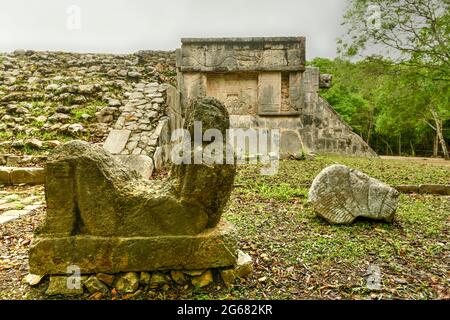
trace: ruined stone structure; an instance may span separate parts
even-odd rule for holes
[[[31,274],[65,274],[69,265],[77,265],[83,274],[102,272],[111,273],[132,271],[187,270],[236,266],[238,256],[237,243],[232,225],[220,219],[222,212],[231,192],[236,171],[235,164],[174,164],[168,179],[163,181],[142,179],[136,172],[131,171],[112,155],[101,148],[81,141],[71,141],[58,148],[50,158],[45,167],[47,213],[45,222],[37,232],[30,249],[29,265]],[[194,99],[186,114],[185,129],[192,132],[194,121],[202,121],[204,130],[214,127],[220,129],[223,135],[229,126],[229,117],[223,104],[212,98]]]
[[[319,69],[305,67],[305,37],[285,37],[283,38],[216,38],[196,39],[190,38],[182,39],[182,47],[177,52],[178,89],[181,93],[181,102],[183,107],[194,96],[210,96],[218,98],[225,104],[229,112],[232,127],[243,128],[256,128],[281,129],[280,150],[282,157],[303,152],[332,153],[363,156],[376,156],[375,152],[354,132],[319,94]],[[330,86],[331,76],[322,77],[323,86]]]

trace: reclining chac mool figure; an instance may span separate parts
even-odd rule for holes
[[[152,181],[141,179],[135,171],[130,171],[111,155],[99,147],[80,141],[71,141],[58,148],[46,163],[46,182],[45,189],[47,205],[47,215],[44,223],[37,232],[30,251],[30,271],[40,274],[53,274],[64,273],[68,265],[78,265],[83,272],[148,271],[167,268],[176,269],[190,269],[227,266],[235,263],[237,252],[233,228],[220,218],[231,192],[236,171],[235,164],[173,164],[169,178],[163,181]],[[225,145],[226,130],[229,126],[229,116],[222,103],[211,97],[192,100],[186,113],[185,129],[192,133],[195,121],[202,121],[202,131],[214,128],[222,132]]]

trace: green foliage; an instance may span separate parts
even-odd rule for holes
[[[0,140],[6,140],[14,135],[11,131],[0,131]]]
[[[390,56],[396,56],[398,60],[419,70],[423,68],[433,72],[441,78],[449,80],[450,58],[450,4],[448,0],[419,0],[409,1],[387,0],[348,0],[348,7],[343,19],[343,25],[348,29],[344,37],[338,41],[340,53],[351,58],[359,53],[365,54],[367,48],[376,46],[378,50]]]
[[[431,75],[423,71],[419,74],[408,67],[377,56],[373,56],[356,62],[351,62],[338,58],[334,60],[318,58],[313,60],[309,64],[320,68],[321,72],[333,74],[333,86],[328,89],[321,89],[321,94],[354,130],[380,154],[390,153],[394,149],[398,152],[413,154],[417,153],[428,155],[432,153],[435,136],[435,120],[431,110],[435,110],[443,125],[448,139],[449,129],[445,130],[450,123],[450,92],[447,81],[434,81]]]
[[[369,110],[373,110],[376,130],[378,134],[377,144],[386,144],[386,150],[391,149],[390,145],[398,144],[398,154],[405,150],[405,145],[411,148],[410,153],[415,154],[414,148],[418,147],[427,153],[433,149],[433,141],[437,132],[443,132],[444,139],[449,138],[450,110],[449,88],[450,72],[450,3],[446,0],[425,0],[405,1],[383,0],[348,0],[348,7],[343,19],[343,25],[347,28],[345,36],[338,40],[338,50],[344,58],[366,57],[368,52],[375,50],[386,57],[394,59],[395,63],[377,57],[379,70],[372,69],[375,65],[370,66],[370,71],[358,86],[357,92],[362,93],[362,97],[369,101]],[[351,106],[357,105],[357,101],[349,101],[348,92],[342,91],[339,87],[326,94],[337,103],[337,111],[343,113],[345,119],[349,119],[350,124],[357,130],[361,130],[360,120],[355,120]],[[438,139],[443,155],[448,157],[443,139]],[[373,81],[376,74],[381,75],[381,83]],[[369,60],[377,61],[369,58],[355,64],[367,64]],[[373,96],[363,92],[364,88],[369,89]],[[359,105],[357,113],[365,108]],[[347,83],[344,88],[352,88]]]

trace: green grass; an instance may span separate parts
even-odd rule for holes
[[[258,166],[245,165],[240,167],[236,181],[238,186],[234,191],[225,217],[237,226],[241,240],[241,246],[257,260],[255,274],[249,284],[233,294],[237,297],[281,299],[328,298],[342,298],[359,299],[381,295],[385,298],[432,299],[443,293],[438,289],[448,285],[446,258],[449,254],[450,198],[445,196],[419,195],[401,195],[396,220],[391,224],[359,220],[351,225],[330,225],[316,215],[304,200],[308,189],[301,184],[310,184],[314,177],[326,166],[332,163],[344,163],[392,184],[409,183],[448,183],[448,168],[441,166],[425,166],[414,163],[376,159],[365,159],[323,156],[311,161],[281,161],[278,175],[261,177]],[[383,289],[379,292],[372,292],[365,287],[365,275],[370,264],[380,266],[383,278]],[[256,280],[264,276],[270,279],[269,284],[262,285]],[[407,284],[395,283],[398,278],[406,279]],[[268,255],[269,261],[260,258]],[[289,268],[294,271],[286,273]],[[330,289],[323,291],[324,286]]]
[[[4,140],[8,140],[9,138],[13,137],[14,134],[10,131],[0,131],[0,141]]]
[[[299,198],[305,198],[307,195],[307,190],[300,188],[293,187],[288,184],[284,183],[277,185],[271,185],[265,183],[257,184],[252,185],[249,189],[244,189],[251,193],[255,193],[259,197],[264,199],[289,200]]]
[[[90,122],[94,120],[95,120],[95,114],[97,111],[99,106],[102,106],[99,104],[95,105],[90,105],[86,107],[82,108],[77,108],[72,110],[71,113],[73,116],[71,120],[73,120],[70,122]],[[82,118],[82,114],[86,114],[90,116],[90,118],[86,120]]]
[[[450,167],[431,165],[424,163],[419,163],[407,162],[400,160],[386,160],[379,158],[359,158],[335,156],[317,156],[315,160],[309,161],[281,161],[276,177],[276,184],[283,183],[290,185],[294,188],[300,185],[311,184],[315,176],[322,170],[329,165],[334,164],[343,164],[355,169],[357,169],[375,178],[392,185],[405,184],[448,184],[450,175]],[[253,165],[243,165],[235,183],[249,185],[266,183],[273,184],[274,180],[269,176],[259,175],[260,167]]]

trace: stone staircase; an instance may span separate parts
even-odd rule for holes
[[[103,145],[104,149],[115,155],[125,164],[129,167],[137,171],[145,178],[149,178],[154,170],[159,170],[167,163],[170,152],[170,131],[181,125],[181,113],[179,105],[179,99],[176,99],[177,93],[176,89],[169,84],[164,83],[140,81],[133,86],[133,90],[124,94],[126,98],[120,108],[120,115],[117,120]]]

